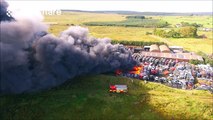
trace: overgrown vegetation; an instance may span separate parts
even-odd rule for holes
[[[213,54],[209,55],[205,54],[205,53],[201,51],[197,53],[197,54],[202,56],[204,60],[203,63],[206,64],[210,64],[213,68]]]
[[[169,23],[174,27],[175,26],[177,25],[175,24],[180,24],[182,22],[186,22],[190,24],[192,24],[196,22],[196,24],[201,25],[204,27],[208,28],[212,28],[213,22],[212,24],[212,19],[213,19],[211,15],[206,15],[208,16],[152,16],[153,19],[161,19],[168,22]]]
[[[196,27],[188,26],[186,27],[181,27],[180,29],[176,30],[172,29],[170,30],[166,29],[168,30],[158,29],[154,29],[153,33],[156,35],[163,37],[169,38],[173,37],[171,38],[194,38],[198,37],[197,33],[197,29]]]
[[[127,18],[126,20],[117,22],[116,21],[114,22],[90,22],[84,23],[85,25],[92,26],[117,26],[132,27],[137,27],[152,28],[156,27],[159,28],[167,27],[169,25],[168,22],[162,20],[156,19],[145,19],[145,17],[143,16],[129,16],[125,17]]]
[[[145,19],[145,16],[128,16],[125,18],[132,18],[141,19]]]
[[[196,60],[193,59],[189,61],[190,63],[196,65],[200,64],[204,64],[204,61]]]
[[[161,45],[165,44],[166,46],[167,44],[163,42],[151,42],[139,41],[135,41],[121,40],[112,40],[111,43],[114,44],[119,44],[117,43],[121,44],[126,45],[141,46],[149,46],[153,44]]]
[[[209,120],[213,119],[212,96],[210,92],[193,90],[188,91],[175,89],[156,83],[145,83],[139,80],[121,77],[117,77],[108,75],[97,75],[91,76],[79,77],[67,82],[60,86],[46,91],[35,93],[16,95],[4,95],[0,96],[0,116],[1,120],[6,120],[10,119],[19,120],[53,120],[70,119],[75,120],[84,119],[82,120],[101,119],[110,120],[114,118],[121,120],[133,120],[138,119],[153,120],[190,119],[199,120],[204,119]],[[109,84],[127,84],[129,90],[127,94],[109,93]]]
[[[198,28],[199,27],[203,27],[203,25],[201,24],[193,23],[185,22],[181,22],[182,27],[191,26]]]
[[[190,60],[190,63],[197,65],[198,64],[208,64],[213,67],[213,56],[212,55],[208,55],[203,52],[199,51],[201,52],[196,53],[199,55],[203,57],[204,61],[194,60]]]

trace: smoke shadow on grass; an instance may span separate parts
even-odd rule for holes
[[[109,75],[88,75],[86,76],[76,77],[72,80],[65,82],[64,84],[54,88],[40,92],[16,95],[6,95],[0,96],[0,118],[5,119],[21,119],[25,120],[36,119],[57,119],[91,119],[110,120],[114,118],[121,120],[130,119],[158,120],[173,119],[200,119],[198,118],[211,119],[211,105],[207,105],[198,101],[196,101],[188,96],[185,91],[183,91],[172,88],[156,83],[145,83],[144,81],[122,77],[120,77]],[[109,92],[109,84],[124,84],[128,86],[128,93],[122,94]],[[200,110],[200,113],[195,110]],[[198,95],[203,93],[197,93]],[[206,110],[203,110],[204,106]],[[202,108],[197,107],[198,105]]]
[[[99,75],[93,76],[76,77],[73,81],[68,81],[62,85],[46,91],[35,93],[16,95],[5,95],[0,97],[1,103],[1,117],[4,119],[42,119],[106,119],[111,120],[112,118],[121,119],[149,119],[153,120],[160,119],[164,119],[160,114],[156,113],[148,103],[149,99],[149,95],[148,93],[149,89],[145,87],[145,83],[138,80],[132,80],[128,78],[118,77],[106,75]],[[109,84],[124,84],[128,85],[129,92],[122,94],[116,93],[109,93]]]

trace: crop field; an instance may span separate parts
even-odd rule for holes
[[[206,39],[196,38],[178,38],[180,39],[174,38],[166,38],[157,37],[153,35],[146,35],[147,32],[153,33],[154,28],[133,27],[113,26],[88,26],[84,25],[84,23],[93,22],[117,22],[126,20],[127,15],[115,14],[110,14],[96,13],[74,12],[64,12],[62,15],[58,16],[45,16],[45,22],[54,22],[58,24],[56,24],[50,25],[49,32],[59,36],[60,32],[68,28],[69,26],[74,25],[80,25],[88,28],[90,32],[90,35],[96,37],[101,38],[105,37],[109,38],[113,40],[119,40],[136,41],[157,42],[164,42],[170,45],[176,45],[183,46],[186,50],[195,52],[202,51],[208,54],[212,54],[213,34],[212,32],[206,32],[198,31],[198,35],[203,35],[203,34],[207,37]],[[211,16],[148,16],[156,19],[160,19],[164,21],[166,21],[174,27],[175,24],[182,22],[197,23],[202,24],[206,27],[211,27],[212,25],[211,20],[212,22],[212,20]]]
[[[35,119],[39,120],[44,119],[44,120],[72,119],[103,119],[110,120],[114,118],[121,120],[129,119],[130,120],[135,119],[158,120],[185,119],[196,120],[200,120],[204,119],[209,120],[213,120],[213,110],[212,106],[213,102],[212,99],[213,95],[209,91],[187,90],[181,90],[168,87],[161,84],[149,82],[149,84],[139,80],[122,77],[117,77],[109,75],[94,75],[92,76],[78,77],[58,87],[48,90],[42,92],[17,95],[6,95],[0,96],[0,116],[2,120],[11,119],[17,119],[26,120]],[[127,94],[109,93],[109,84],[127,84],[129,90]]]
[[[213,44],[212,40],[206,39],[207,40],[203,39],[199,39],[187,38],[176,39],[172,38],[174,39],[170,39],[171,45],[177,44],[176,45],[182,46],[187,50],[197,52],[201,51],[205,53],[210,54],[213,52],[212,50],[212,46]]]
[[[132,18],[128,18],[125,20],[121,21],[105,22],[92,22],[84,23],[85,25],[92,26],[118,26],[133,27],[140,27],[149,28],[158,27],[160,28],[169,26],[167,25],[169,24],[165,21],[157,19],[148,19]]]
[[[106,37],[110,38],[114,40],[127,40],[132,41],[130,40],[137,41],[150,41],[157,42],[158,40],[148,35],[146,35],[146,32],[152,32],[153,30],[153,28],[148,28],[132,27],[126,27],[110,26],[90,26],[88,27],[90,31],[92,36],[99,37],[99,38]]]
[[[51,15],[45,16],[44,22],[53,22],[57,24],[55,24],[50,26],[49,31],[50,32],[56,35],[59,35],[61,31],[62,31],[68,28],[69,26],[73,25],[77,25],[86,26],[82,24],[88,22],[93,22],[97,21],[99,22],[116,21],[120,21],[125,20],[125,16],[114,14],[103,14],[93,13],[75,12],[63,12],[62,15]]]
[[[199,24],[203,24],[203,28],[204,27],[212,28],[213,23],[212,22],[212,16],[151,16],[155,19],[160,19],[166,21],[174,26],[174,25],[182,22],[195,23]]]
[[[152,37],[159,41],[167,43],[168,45],[183,46],[185,50],[196,52],[202,51],[203,52],[208,54],[212,54],[213,53],[213,49],[212,47],[213,43],[212,34],[211,32],[205,32],[205,33],[207,37],[206,39],[196,38],[164,38],[157,36],[152,35]],[[202,35],[202,32],[198,32],[199,35]]]
[[[126,16],[125,15],[111,14],[94,13],[92,13],[76,12],[63,12],[62,15],[51,15],[45,16],[45,21],[48,22],[56,22],[62,25],[70,24],[81,25],[84,23],[89,22],[97,22],[95,21],[99,22],[116,21],[121,21],[126,19]]]

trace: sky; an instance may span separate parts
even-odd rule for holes
[[[20,1],[11,0],[7,0],[9,4],[9,9],[13,11],[22,10],[27,10],[28,12],[42,10],[51,10],[49,9],[55,10],[62,9],[83,10],[93,11],[97,10],[101,11],[106,10],[125,10],[130,11],[151,12],[177,12],[181,13],[188,12],[212,12],[212,0],[206,0],[194,1],[190,0],[186,1],[187,0],[177,1],[166,1],[168,0],[161,1],[157,0],[157,1],[152,0],[146,1],[118,1],[68,1],[66,0],[62,1],[56,0],[52,1],[48,0],[39,1],[41,0],[35,1],[30,1],[22,0],[24,1],[18,0]]]

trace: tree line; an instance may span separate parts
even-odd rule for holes
[[[93,26],[117,26],[132,27],[137,27],[152,28],[163,28],[168,26],[170,24],[166,21],[165,21],[157,19],[146,18],[143,16],[128,16],[126,17],[127,19],[123,21],[101,22],[90,22],[84,23],[84,25]]]
[[[168,45],[166,43],[162,42],[150,42],[140,41],[136,41],[122,40],[112,40],[111,43],[114,44],[120,44],[127,45],[140,46],[149,46],[153,44],[161,45],[165,44],[163,45]]]
[[[174,29],[167,30],[169,29],[166,30],[162,29],[154,29],[153,34],[159,36],[169,38],[194,38],[198,37],[197,30],[197,28],[193,26],[185,26],[187,27],[182,27],[176,30]]]

